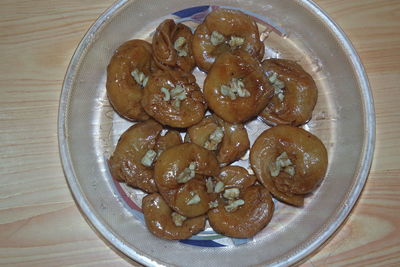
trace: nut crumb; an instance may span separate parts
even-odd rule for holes
[[[213,31],[211,35],[211,36],[210,40],[213,46],[216,46],[224,42],[225,40],[225,36],[220,33],[216,31]]]
[[[231,212],[235,211],[238,207],[244,205],[245,203],[245,201],[241,199],[237,199],[239,200],[236,200],[232,202],[224,207],[227,212]]]
[[[183,225],[183,222],[187,219],[186,217],[175,212],[172,212],[171,216],[173,221],[175,225],[179,227]]]
[[[143,157],[142,156],[141,162],[143,165],[147,167],[151,167],[157,155],[157,154],[154,150],[150,149],[149,149]]]

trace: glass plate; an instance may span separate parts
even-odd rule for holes
[[[356,201],[365,183],[372,159],[375,137],[375,124],[372,97],[367,78],[361,63],[354,49],[342,31],[320,8],[310,1],[264,1],[213,1],[211,6],[207,1],[180,0],[154,1],[138,0],[134,1],[118,1],[103,14],[91,27],[77,48],[67,71],[60,100],[58,129],[60,152],[65,174],[74,197],[88,219],[105,238],[131,258],[146,265],[207,266],[233,266],[274,264],[279,265],[290,265],[304,258],[329,238],[345,219]],[[233,239],[217,234],[210,228],[187,240],[177,241],[161,240],[147,231],[140,208],[143,193],[113,180],[108,170],[107,161],[121,133],[133,124],[117,116],[107,100],[105,85],[107,65],[116,48],[127,40],[136,38],[149,40],[158,24],[166,18],[172,18],[194,28],[213,9],[222,7],[237,8],[255,17],[266,47],[266,57],[275,57],[296,60],[313,76],[319,89],[318,101],[311,121],[302,127],[318,136],[328,149],[329,163],[327,174],[322,184],[306,199],[304,208],[297,208],[275,201],[276,209],[272,220],[268,226],[251,239]],[[251,143],[267,126],[257,119],[246,124]],[[201,87],[205,75],[196,69],[194,73]],[[247,159],[236,163],[249,169]]]

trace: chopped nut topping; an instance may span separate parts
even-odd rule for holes
[[[288,166],[284,168],[284,172],[285,172],[291,176],[294,176],[295,174],[295,170],[294,166]]]
[[[274,177],[278,176],[280,172],[280,168],[276,168],[273,164],[270,168],[270,173],[272,177]]]
[[[218,200],[213,200],[215,201],[210,201],[208,204],[210,209],[218,207]]]
[[[210,40],[213,46],[216,46],[220,44],[225,42],[226,40],[225,36],[220,33],[216,31],[213,31],[211,35],[211,36]],[[236,48],[244,44],[245,39],[241,37],[235,36],[231,36],[229,40],[227,42],[231,48],[235,49]]]
[[[187,205],[193,205],[199,203],[201,200],[198,194],[195,194],[191,199],[186,202]]]
[[[232,212],[236,210],[239,206],[244,205],[245,201],[241,199],[237,199],[239,200],[236,200],[232,202],[228,205],[227,205],[224,207],[227,212]]]
[[[231,189],[226,189],[224,192],[223,197],[227,199],[232,200],[239,197],[240,193],[240,190],[237,188],[229,188]]]
[[[172,104],[173,104],[173,106],[177,109],[181,108],[180,107],[180,100],[176,99],[175,99]]]
[[[175,225],[179,227],[183,225],[183,222],[187,219],[186,217],[179,214],[175,212],[172,212],[171,216],[173,221]]]
[[[170,99],[170,94],[169,90],[164,87],[162,87],[161,90],[162,93],[164,93],[163,101],[169,101]]]
[[[223,191],[224,187],[225,186],[223,182],[219,181],[218,181],[214,188],[214,192],[217,193],[219,193]]]
[[[221,85],[220,90],[221,94],[225,96],[228,96],[232,99],[230,100],[234,100],[238,97],[236,96],[243,97],[248,97],[250,96],[250,92],[246,89],[244,88],[244,84],[242,80],[236,78],[232,78],[229,84],[230,85]]]
[[[177,38],[174,44],[174,48],[177,52],[178,56],[183,57],[188,55],[188,45],[185,38],[181,36]]]
[[[132,76],[139,85],[143,88],[145,87],[148,81],[148,76],[144,76],[146,75],[142,72],[140,72],[136,67],[131,73]]]
[[[172,105],[177,109],[179,109],[182,100],[186,99],[186,90],[182,86],[178,84],[173,89],[169,90],[164,87],[163,87],[160,89],[162,93],[164,93],[163,101],[168,101],[173,100]]]
[[[171,96],[174,101],[173,102],[174,107],[178,109],[180,108],[180,104],[182,100],[186,99],[186,93],[185,89],[181,86],[180,85],[176,85],[174,89],[171,90]]]
[[[295,172],[295,167],[289,158],[286,152],[282,152],[276,159],[275,164],[273,164],[270,168],[270,172],[271,176],[275,177],[278,176],[282,169],[285,172],[291,176],[294,176]]]
[[[273,72],[268,78],[270,83],[273,84],[274,84],[277,78],[278,74],[275,72]]]
[[[188,167],[183,170],[176,178],[177,182],[180,183],[185,183],[195,177],[196,162],[191,162]]]
[[[153,164],[154,159],[156,158],[157,154],[154,150],[150,149],[151,150],[148,150],[141,160],[141,162],[144,166],[149,167]]]
[[[206,183],[207,193],[213,193],[214,189],[213,190],[214,185],[212,179],[212,177],[208,177],[210,178],[207,178]]]
[[[186,92],[184,88],[180,85],[179,84],[175,86],[175,88],[170,91],[171,96],[173,99],[177,99],[182,100],[186,99]]]
[[[284,101],[284,95],[285,97],[283,89],[285,88],[285,83],[282,81],[278,79],[277,80],[278,74],[275,72],[268,77],[270,83],[271,83],[274,88],[274,94],[278,97],[280,101]]]
[[[224,135],[223,129],[221,127],[217,127],[215,131],[210,134],[209,139],[204,143],[204,147],[209,150],[215,150],[218,148],[218,144],[221,142]]]
[[[282,93],[278,93],[278,97],[280,101],[283,101],[284,100],[284,96],[283,91]]]
[[[211,36],[210,40],[213,46],[216,46],[224,42],[225,40],[225,36],[220,33],[216,31],[213,31],[211,35]]]
[[[241,37],[233,36],[232,35],[229,41],[229,45],[233,48],[236,48],[240,46],[244,43],[245,39]]]

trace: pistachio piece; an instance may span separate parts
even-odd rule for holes
[[[219,143],[221,142],[224,135],[223,129],[221,127],[217,127],[215,131],[211,133],[208,139],[204,144],[204,148],[205,148],[209,150],[217,150],[218,146]]]
[[[196,162],[191,162],[188,167],[183,170],[176,178],[177,182],[180,183],[185,183],[195,177],[195,174]]]
[[[185,38],[181,36],[182,37],[178,37],[174,43],[174,48],[177,52],[178,56],[183,57],[188,55],[188,46],[187,42]]]
[[[286,152],[282,152],[276,159],[274,165],[273,163],[271,167],[270,165],[270,173],[272,177],[277,177],[283,168],[283,171],[291,176],[294,176],[295,172],[295,167],[292,162],[289,158]]]
[[[141,162],[144,166],[149,167],[153,164],[154,159],[156,158],[157,154],[154,150],[150,149],[150,151],[149,149],[143,157],[142,156]]]
[[[191,199],[186,202],[187,205],[193,205],[199,203],[201,200],[198,194],[195,194]]]
[[[144,76],[146,75],[144,73],[139,71],[139,69],[135,68],[131,73],[132,76],[139,85],[143,88],[145,87],[148,81],[148,76]]]
[[[232,200],[238,198],[240,194],[240,190],[237,188],[229,188],[231,189],[226,189],[224,192],[223,197],[227,199]]]
[[[179,227],[183,225],[183,222],[187,219],[186,217],[179,214],[175,212],[172,212],[171,216],[173,221],[175,225]]]
[[[230,44],[231,48],[236,48],[240,46],[244,43],[245,39],[241,37],[233,36],[232,35],[229,41],[229,46]]]
[[[283,89],[285,88],[285,84],[284,81],[278,79],[278,74],[275,72],[272,73],[272,74],[268,76],[269,81],[272,85],[274,89],[274,95],[276,95],[281,102],[283,101],[285,96],[284,93]]]
[[[164,87],[163,87],[160,89],[162,93],[164,93],[163,101],[169,101],[171,97],[170,98],[170,94],[169,90]]]
[[[228,96],[232,99],[230,100],[234,100],[238,97],[236,96],[243,97],[248,97],[250,96],[250,92],[246,89],[244,88],[244,84],[242,80],[241,79],[233,78],[232,78],[228,85],[221,85],[220,90],[221,94],[225,96]]]
[[[218,207],[218,200],[213,200],[215,201],[210,201],[208,204],[208,205],[210,209]]]
[[[207,178],[206,183],[207,193],[213,193],[214,189],[213,186],[214,188],[213,180],[212,182],[212,177],[208,177],[210,178]]]
[[[236,200],[232,202],[224,207],[227,212],[232,212],[236,210],[239,206],[244,205],[245,201],[241,199],[237,199],[239,200]]]
[[[224,42],[225,40],[225,36],[220,33],[216,31],[213,31],[211,35],[211,36],[210,40],[213,46],[216,46]]]
[[[163,101],[168,101],[173,100],[172,103],[173,106],[177,109],[179,109],[182,100],[186,99],[186,90],[182,86],[178,84],[173,89],[169,90],[167,88],[163,87],[160,89],[162,93],[164,93]]]
[[[219,181],[218,181],[214,188],[214,192],[217,193],[219,193],[223,191],[224,187],[225,186],[223,182]]]

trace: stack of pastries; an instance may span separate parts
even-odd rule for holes
[[[147,226],[150,232],[159,237],[174,240],[185,239],[203,230],[207,221],[215,231],[229,237],[244,238],[252,237],[269,223],[274,211],[274,198],[287,204],[302,207],[306,195],[313,191],[325,176],[328,162],[326,147],[317,137],[299,127],[307,123],[311,118],[317,99],[318,92],[313,78],[298,64],[291,60],[272,58],[264,59],[264,44],[261,40],[257,24],[249,15],[237,10],[218,8],[209,13],[203,22],[195,30],[168,18],[157,27],[151,43],[138,39],[125,42],[115,52],[108,65],[106,86],[108,99],[116,112],[122,117],[136,123],[122,134],[109,161],[110,170],[114,179],[149,193],[142,199],[142,208]],[[259,135],[251,147],[245,123],[258,118],[271,127]],[[234,164],[250,150],[249,162],[252,172]],[[207,75],[203,85],[198,85],[192,71],[197,67]]]

